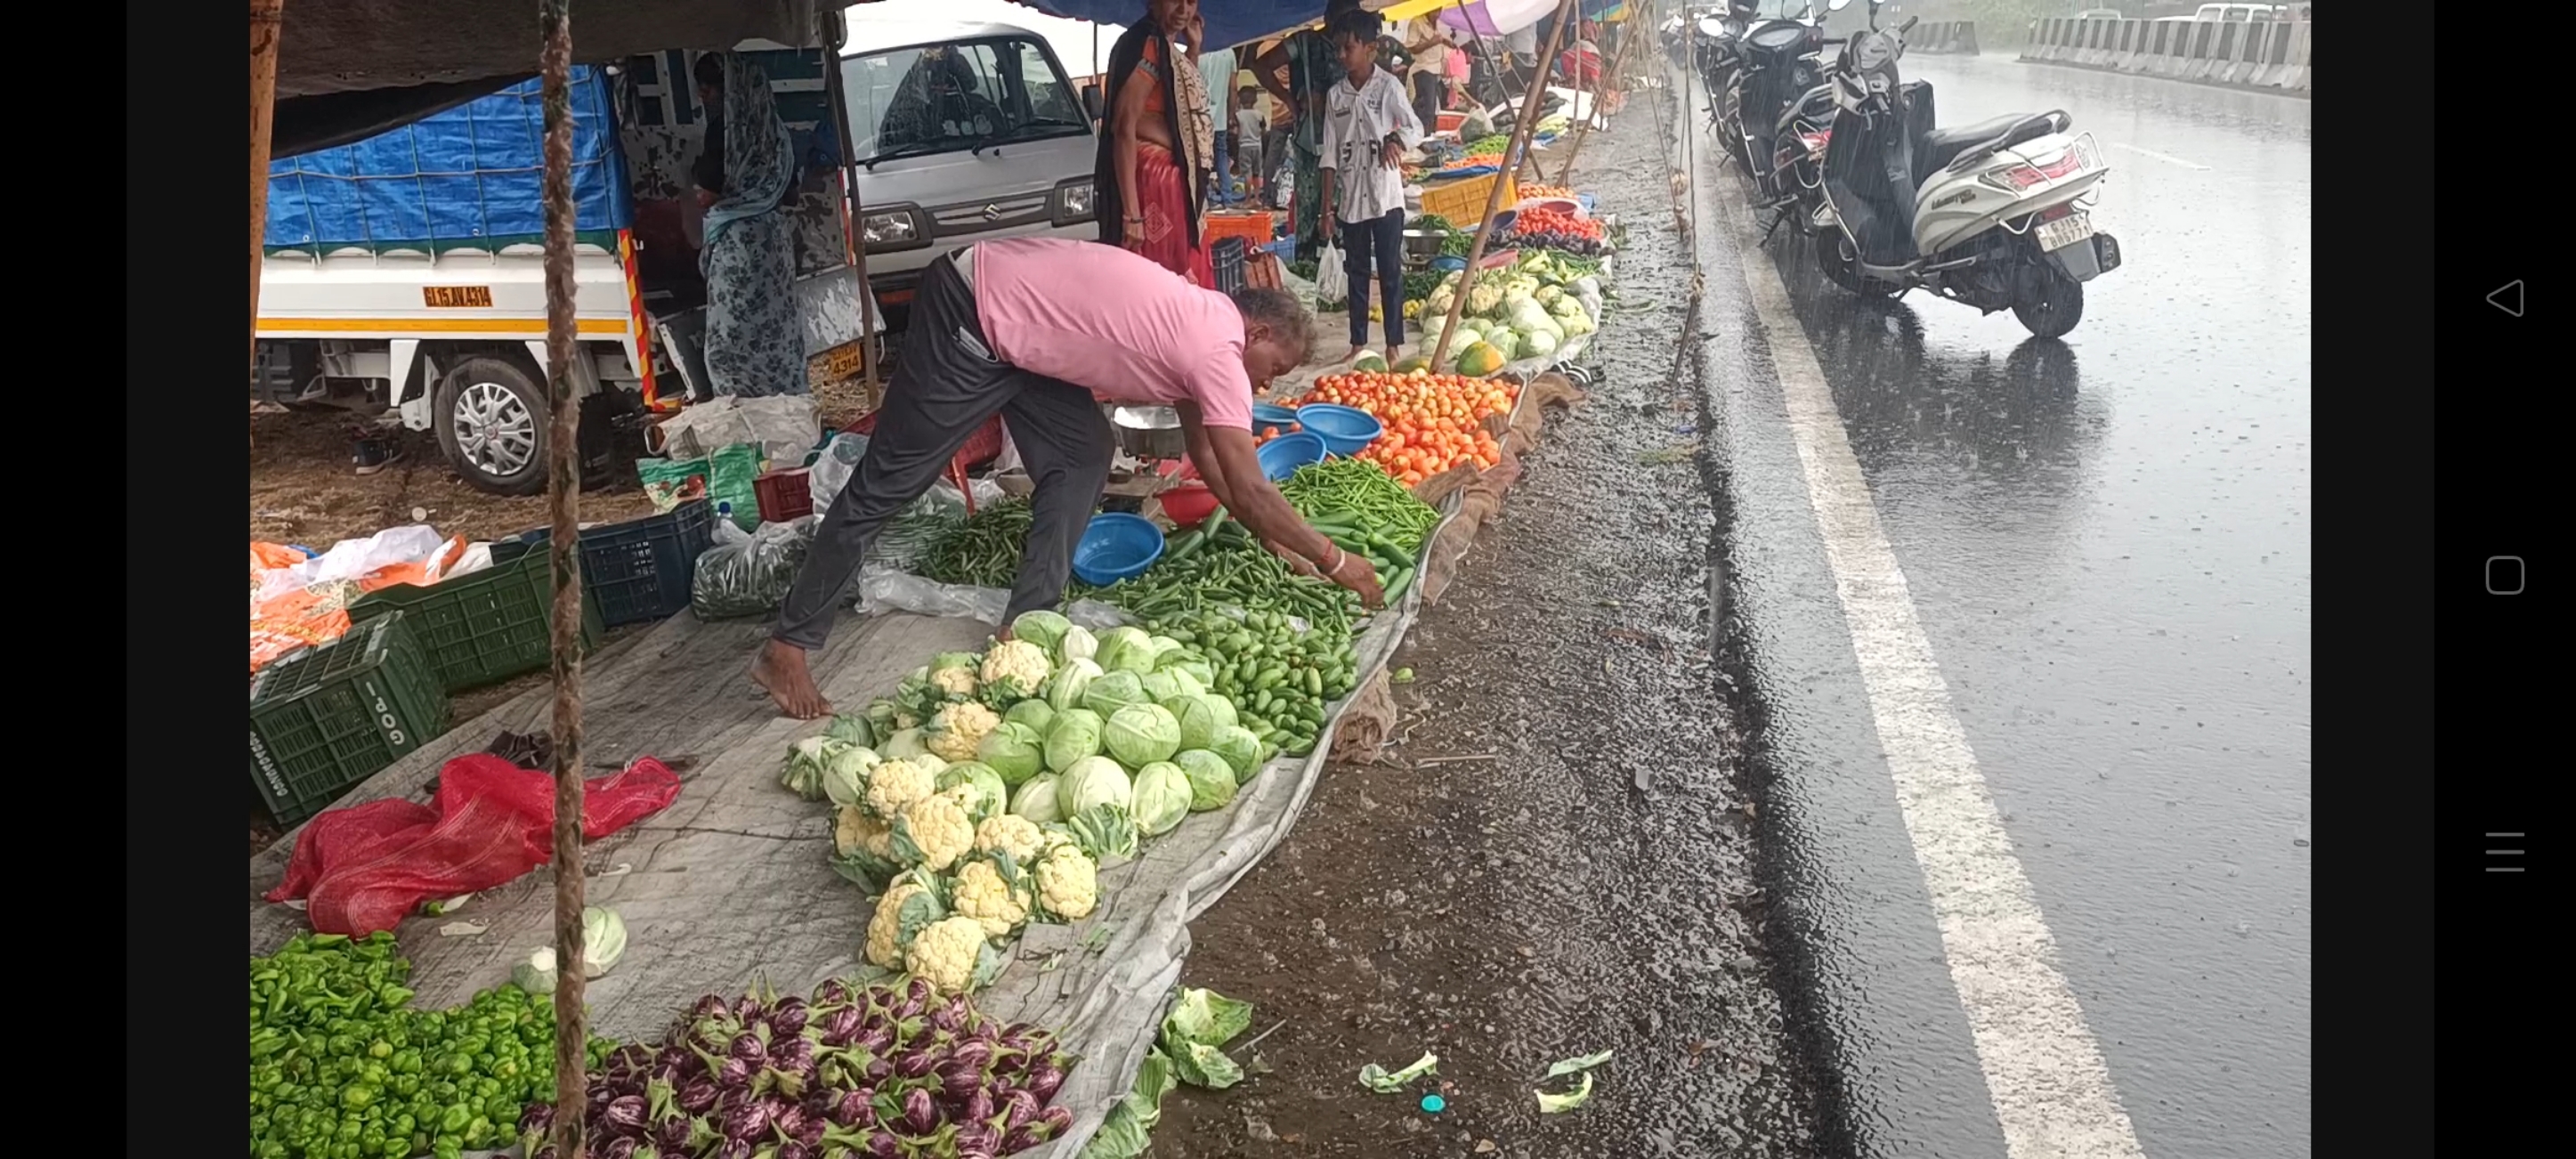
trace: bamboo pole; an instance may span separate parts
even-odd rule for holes
[[[250,152],[249,279],[250,283],[249,350],[252,366],[256,368],[257,323],[269,171],[271,157],[274,101],[283,0],[250,0]]]
[[[560,1159],[583,1159],[587,1045],[583,919],[585,889],[582,815],[584,811],[580,635],[583,621],[578,518],[580,454],[578,448],[579,405],[575,393],[574,207],[571,175],[573,135],[569,81],[572,52],[568,0],[539,0],[544,138],[542,192],[545,228],[543,267],[547,318],[546,343],[551,432],[546,444],[552,591],[551,658],[555,794],[552,841],[555,952],[559,968],[554,992],[556,1091],[552,1137]]]
[[[1507,170],[1497,172],[1489,190],[1488,199],[1451,307],[1441,329],[1430,360],[1434,371],[1445,365],[1451,335],[1463,313],[1470,292],[1491,239],[1493,221],[1499,209]],[[1529,87],[1521,113],[1516,120],[1506,154],[1507,159],[1522,155],[1530,138],[1547,90],[1545,81],[1557,52],[1572,23],[1570,18],[1578,9],[1578,0],[1561,0],[1558,20],[1547,45],[1543,46],[1538,77]]]

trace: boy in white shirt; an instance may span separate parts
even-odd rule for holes
[[[1377,63],[1382,17],[1364,10],[1347,12],[1334,23],[1332,34],[1346,73],[1328,92],[1321,164],[1322,205],[1334,212],[1350,287],[1349,312],[1353,359],[1367,347],[1369,285],[1373,276],[1380,289],[1388,359],[1394,361],[1404,340],[1402,313],[1402,234],[1405,212],[1401,157],[1425,135],[1401,80]]]
[[[1268,204],[1263,198],[1264,156],[1264,139],[1269,130],[1270,117],[1261,107],[1261,93],[1257,87],[1245,86],[1238,92],[1232,129],[1236,137],[1235,155],[1237,167],[1242,174],[1247,195],[1260,204]]]

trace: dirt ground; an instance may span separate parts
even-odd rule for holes
[[[1661,171],[1655,124],[1641,105],[1610,134],[1594,133],[1578,178],[1630,221],[1611,323],[1591,359],[1603,372],[1588,404],[1552,421],[1524,479],[1478,542],[1443,604],[1425,613],[1395,661],[1420,675],[1397,693],[1403,717],[1389,764],[1331,767],[1288,840],[1196,923],[1182,982],[1255,1003],[1256,1046],[1234,1050],[1256,1076],[1224,1093],[1182,1089],[1168,1098],[1151,1154],[1159,1159],[1231,1156],[1782,1157],[1814,1155],[1811,1090],[1784,1038],[1756,875],[1752,804],[1720,673],[1710,658],[1712,503],[1693,461],[1696,382],[1673,381],[1690,273],[1658,183],[1611,181],[1612,174]],[[1534,1096],[1552,1060],[1611,1049],[1587,1106],[1542,1116]],[[1401,1094],[1371,1094],[1355,1078],[1368,1062],[1398,1070],[1428,1051],[1439,1055],[1438,1077]],[[1435,1115],[1419,1105],[1433,1091],[1447,1102]]]
[[[250,538],[326,551],[340,540],[366,537],[386,528],[421,523],[471,541],[495,539],[548,523],[546,496],[509,497],[486,494],[467,485],[449,466],[431,432],[414,432],[342,409],[293,410],[255,405],[250,420]],[[585,523],[622,521],[653,513],[637,481],[632,462],[644,452],[639,437],[620,447],[614,482],[580,496],[580,517]],[[824,430],[838,430],[865,413],[863,383],[848,380],[815,386]],[[451,696],[451,721],[467,721],[547,678],[541,673]],[[393,439],[403,452],[401,461],[371,476],[356,475],[352,459],[356,437],[369,431]],[[283,830],[255,802],[251,807],[249,846],[253,853],[276,840]],[[632,625],[611,631],[611,640],[648,625]]]

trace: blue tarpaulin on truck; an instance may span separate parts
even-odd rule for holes
[[[530,80],[353,144],[311,152],[272,163],[265,240],[269,248],[420,245],[438,248],[540,239],[542,234],[543,115],[539,81]],[[632,224],[632,200],[607,77],[595,68],[579,67],[572,73],[573,166],[576,230],[584,232],[622,230]]]

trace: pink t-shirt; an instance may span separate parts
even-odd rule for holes
[[[1197,287],[1141,255],[1097,242],[1047,238],[1015,238],[977,243],[973,261],[973,288],[984,333],[999,357],[1015,366],[1088,389],[1105,402],[1169,406],[1186,401],[1199,405],[1205,425],[1250,429],[1252,388],[1242,361],[1245,332],[1240,313],[1225,294]]]

